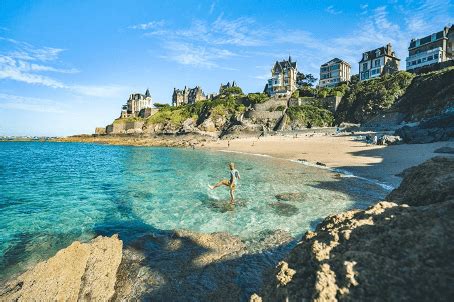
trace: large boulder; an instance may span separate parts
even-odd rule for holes
[[[416,126],[405,126],[395,131],[395,135],[400,136],[404,143],[420,144],[421,143],[430,143],[438,141],[445,141],[449,140],[454,139],[454,112],[450,112],[434,117],[422,122]]]
[[[7,284],[0,292],[0,301],[74,301],[78,300],[89,301],[107,301],[113,297],[117,271],[122,258],[122,242],[117,235],[110,237],[104,237],[100,236],[88,243],[81,243],[76,241],[66,248],[60,251],[54,256],[48,260],[40,263]]]
[[[454,200],[451,192],[454,187],[452,181],[454,172],[452,159],[433,159],[405,173],[405,177],[398,200],[415,206],[384,201],[376,204],[365,210],[352,210],[326,218],[313,232],[309,231],[291,252],[278,266],[260,295],[263,301],[451,301],[454,296],[454,256]],[[446,193],[435,194],[436,189]]]
[[[420,165],[406,169],[402,174],[404,178],[400,186],[389,194],[385,199],[395,202],[408,204],[414,206],[427,205],[433,203],[441,202],[447,200],[454,200],[454,157],[445,157],[439,156],[431,159]]]
[[[216,126],[214,122],[211,118],[208,118],[204,120],[198,127],[200,130],[208,132],[213,132],[217,131],[217,130]]]

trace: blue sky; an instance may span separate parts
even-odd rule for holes
[[[0,0],[0,135],[66,135],[93,132],[95,126],[104,126],[119,116],[121,107],[131,92],[143,92],[148,87],[155,102],[170,103],[173,88],[200,85],[206,93],[218,91],[219,84],[234,80],[247,92],[262,91],[274,61],[291,55],[302,72],[318,74],[319,65],[337,56],[351,63],[353,74],[358,72],[358,62],[363,51],[373,49],[391,42],[403,64],[408,53],[406,49],[411,38],[424,36],[440,30],[446,25],[454,22],[454,4],[450,0],[364,1],[115,1],[38,1]]]

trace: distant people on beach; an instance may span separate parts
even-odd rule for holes
[[[230,204],[233,205],[234,203],[234,192],[237,186],[237,180],[240,180],[240,176],[239,172],[235,168],[235,166],[233,162],[229,164],[230,174],[230,178],[229,180],[225,179],[222,180],[213,186],[208,187],[212,190],[218,187],[223,185],[229,187],[230,195]]]

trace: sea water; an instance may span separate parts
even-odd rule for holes
[[[240,237],[247,242],[253,242],[278,229],[287,231],[296,238],[315,226],[323,217],[353,208],[364,208],[383,197],[387,191],[370,181],[341,176],[331,171],[288,161],[266,157],[233,153],[171,148],[141,147],[71,143],[9,142],[0,144],[0,280],[20,271],[31,265],[52,255],[75,240],[87,241],[98,235],[110,235],[116,233],[125,241],[143,234],[185,229],[201,232],[227,232]],[[229,177],[228,162],[234,162],[241,175],[236,193],[236,203],[233,207],[229,205],[229,192],[225,186],[211,191],[208,186]],[[291,192],[292,200],[279,200],[276,196]]]

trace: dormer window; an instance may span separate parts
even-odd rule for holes
[[[363,55],[363,59],[366,60],[368,59],[368,57],[367,53],[364,53]]]
[[[380,56],[380,52],[381,53],[379,49],[376,50],[376,55],[377,57]]]

